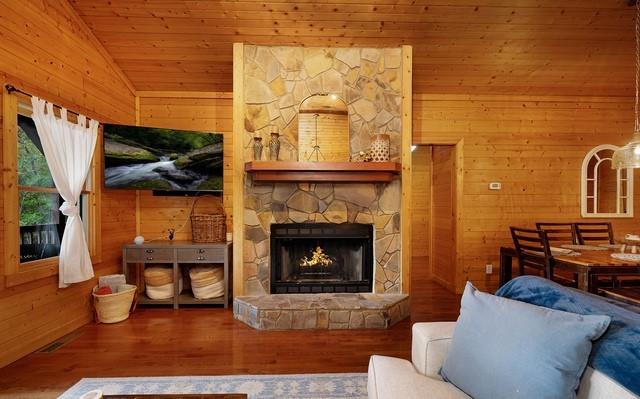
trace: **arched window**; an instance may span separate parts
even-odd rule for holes
[[[582,217],[633,217],[633,169],[612,169],[612,154],[618,147],[613,145],[605,144],[594,148],[585,156],[582,165],[581,200],[581,211]]]

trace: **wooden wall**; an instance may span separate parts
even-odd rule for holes
[[[505,227],[514,222],[529,224],[567,211],[567,217],[577,217],[579,160],[589,148],[606,141],[621,145],[631,133],[633,81],[633,24],[635,11],[626,0],[566,2],[551,0],[510,1],[502,0],[446,0],[435,2],[399,2],[395,0],[266,2],[259,0],[226,3],[223,11],[216,2],[173,1],[165,4],[140,0],[69,0],[140,90],[173,90],[232,91],[232,42],[272,45],[336,46],[413,46],[413,92],[423,95],[414,101],[415,143],[428,143],[439,138],[448,145],[464,136],[464,151],[463,254],[459,274],[471,278],[481,286],[496,287],[497,275],[484,276],[484,263],[497,261],[497,247],[507,241]],[[487,192],[488,181],[502,181],[505,187],[499,192]]]
[[[414,144],[451,144],[463,139],[463,191],[461,228],[462,228],[460,262],[456,271],[456,288],[459,292],[468,278],[481,288],[494,290],[498,282],[499,246],[511,243],[508,227],[513,225],[533,227],[536,221],[567,221],[580,220],[580,176],[582,159],[591,148],[606,143],[621,145],[629,140],[633,127],[633,99],[626,97],[524,96],[490,95],[414,95]],[[616,236],[638,230],[638,216],[634,218],[613,220]],[[488,191],[488,182],[502,182],[502,191]],[[485,263],[496,265],[493,275],[485,275]],[[640,195],[640,173],[636,172],[635,194]],[[640,204],[636,201],[635,215],[640,211]]]
[[[263,45],[287,45],[349,47],[412,45],[414,57],[413,80],[415,93],[552,94],[631,95],[633,78],[633,26],[635,11],[626,0],[589,0],[562,2],[555,0],[454,0],[420,1],[376,0],[277,1],[251,0],[230,2],[175,0],[168,2],[137,0],[69,0],[140,90],[185,90],[232,91],[232,42],[241,42]]]
[[[227,218],[227,231],[232,231],[232,117],[232,97],[230,93],[184,92],[139,92],[139,121],[140,125],[220,133],[224,133],[224,195],[221,199],[205,198],[198,201],[195,210],[199,212],[213,212],[223,205]],[[147,239],[167,238],[167,228],[183,229],[176,233],[176,239],[187,240],[191,238],[191,226],[188,215],[195,198],[154,196],[148,191],[140,191],[137,210],[138,230]]]
[[[464,137],[463,238],[461,256],[463,260],[457,272],[458,290],[461,282],[470,279],[481,288],[493,289],[497,287],[499,245],[510,244],[508,227],[513,224],[532,226],[537,220],[580,220],[579,197],[580,166],[583,157],[592,147],[604,143],[621,144],[628,140],[632,125],[632,100],[627,97],[569,97],[453,95],[432,95],[416,94],[414,101],[414,144],[454,144]],[[230,132],[232,114],[230,92],[215,99],[197,99],[194,94],[175,93],[160,97],[140,97],[140,123],[188,129]],[[139,216],[142,234],[151,238],[162,235],[166,218],[177,222],[186,219],[191,200],[172,197],[155,197],[141,191]],[[416,205],[420,197],[426,196],[427,184],[420,175],[428,176],[424,167],[417,166],[414,176],[414,210],[412,222],[416,232],[425,221],[428,204]],[[230,141],[225,137],[225,188],[231,185]],[[637,219],[616,221],[616,229],[621,234],[630,231]],[[414,234],[415,256],[425,256],[428,252],[424,238],[418,240]],[[489,191],[487,187],[491,181],[503,182],[503,191]],[[229,193],[224,198],[227,214],[231,220],[231,197]],[[494,275],[485,275],[485,263],[494,263]],[[178,238],[187,238],[191,228],[188,224]],[[426,157],[419,146],[414,155],[417,159]]]
[[[3,1],[0,7],[0,84],[8,83],[73,110],[82,112],[102,122],[134,123],[134,98],[128,82],[113,65],[112,61],[65,0],[26,1]],[[7,288],[0,277],[0,368],[89,322],[92,316],[89,304],[90,292],[95,280],[75,285],[65,289],[57,289],[57,275]],[[94,265],[96,275],[112,273],[118,270],[120,262],[120,246],[133,236],[135,225],[134,194],[122,191],[103,191],[102,204],[102,263]],[[0,230],[0,251],[7,231]],[[0,265],[0,276],[4,275],[4,265]]]

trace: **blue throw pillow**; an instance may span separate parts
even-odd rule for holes
[[[574,398],[592,347],[592,342],[604,333],[611,320],[609,316],[591,315],[580,315],[541,307],[480,292],[468,282],[462,298],[461,312],[456,325],[450,350],[440,373],[444,378],[475,399],[559,399]]]

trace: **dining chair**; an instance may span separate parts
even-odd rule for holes
[[[576,235],[578,240],[578,243],[584,245],[602,243],[611,244],[615,244],[612,224],[609,222],[579,222],[575,224]]]
[[[519,264],[519,274],[524,276],[526,268],[531,268],[540,271],[544,277],[555,281],[564,285],[577,286],[577,282],[561,275],[554,275],[554,259],[552,255],[546,231],[535,229],[520,228],[511,226],[510,229],[514,244]]]
[[[575,224],[571,222],[536,222],[536,229],[546,232],[550,246],[566,244],[578,244],[577,238]],[[577,283],[578,279],[578,273],[571,273],[567,271],[555,271],[556,275],[560,276],[561,279]]]
[[[576,224],[567,222],[560,223],[556,222],[537,222],[535,227],[539,230],[542,230],[546,232],[550,244],[558,243],[559,244],[578,244],[575,225]]]
[[[576,235],[579,244],[585,245],[594,244],[615,244],[612,224],[609,222],[579,222],[575,224]],[[599,280],[599,284],[615,287],[619,286],[620,282],[617,276],[602,276]]]
[[[545,278],[550,278],[553,274],[553,260],[547,235],[545,231],[515,227],[511,226],[510,229],[519,263],[519,275],[525,275],[525,268],[532,268],[542,272]]]

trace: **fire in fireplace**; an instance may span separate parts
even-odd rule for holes
[[[350,223],[339,224],[319,223],[302,223],[300,224],[272,224],[271,229],[271,293],[357,292],[371,292],[373,280],[373,225]]]

